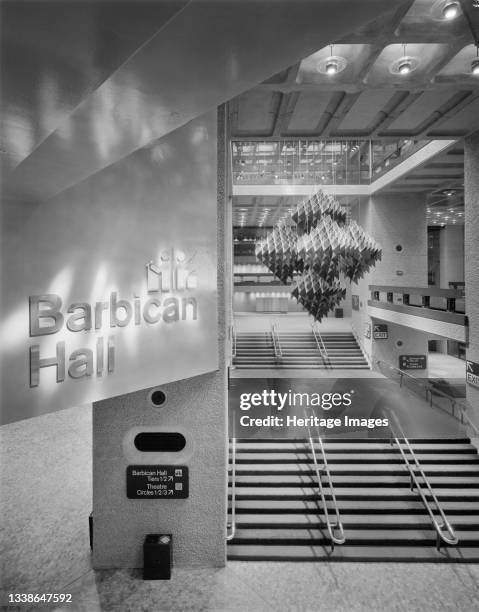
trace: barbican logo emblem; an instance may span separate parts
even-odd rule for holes
[[[48,336],[62,332],[78,333],[85,332],[89,335],[90,346],[73,350],[68,359],[65,338],[57,342],[55,353],[44,354],[39,343],[29,346],[30,376],[30,387],[40,386],[41,368],[56,368],[56,383],[64,381],[67,375],[73,379],[82,379],[111,374],[115,368],[115,335],[111,333],[117,328],[140,326],[150,327],[184,321],[198,321],[198,304],[194,292],[198,287],[197,274],[194,263],[196,253],[187,256],[183,251],[172,248],[161,252],[159,263],[151,261],[146,265],[146,297],[135,293],[129,300],[115,291],[111,292],[107,301],[99,301],[91,304],[87,302],[74,302],[66,306],[59,294],[42,294],[29,296],[29,325],[30,337]],[[105,327],[109,329],[109,336],[100,335]]]
[[[146,266],[147,272],[147,293],[191,290],[197,288],[197,279],[196,272],[193,267],[193,261],[196,253],[188,257],[183,251],[172,249],[162,251],[159,264],[157,264],[152,261]]]

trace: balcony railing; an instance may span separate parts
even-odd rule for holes
[[[433,287],[424,288],[392,286],[370,285],[371,299],[367,305],[396,311],[417,316],[421,316],[461,325],[466,325],[466,318],[464,312],[464,290],[444,289]]]
[[[285,140],[274,141],[244,141],[236,140],[232,142],[232,158],[233,184],[239,185],[368,185],[416,152],[428,142],[404,139],[386,143],[380,141],[360,140]]]

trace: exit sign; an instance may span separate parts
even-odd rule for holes
[[[479,388],[479,364],[471,361],[466,361],[466,382],[472,386]]]

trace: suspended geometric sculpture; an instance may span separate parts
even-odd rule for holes
[[[331,196],[324,194],[321,190],[299,204],[290,217],[296,224],[295,230],[288,226],[285,221],[280,222],[265,238],[256,244],[256,257],[284,283],[300,274],[293,287],[292,294],[318,322],[344,299],[346,290],[341,288],[339,278],[341,274],[356,283],[381,257],[381,249],[378,243],[372,238],[353,220],[348,223],[345,209]]]
[[[292,218],[299,228],[307,231],[316,225],[316,223],[326,216],[336,221],[339,225],[345,225],[347,216],[345,209],[331,196],[319,190],[309,198],[303,200],[292,214]]]
[[[264,265],[278,278],[284,283],[293,278],[293,274],[297,268],[296,255],[296,233],[288,226],[283,223],[276,226],[264,239],[256,243],[255,248],[255,253],[258,260]]]
[[[314,270],[309,270],[301,275],[293,287],[292,294],[318,322],[323,317],[343,300],[346,294],[346,289],[341,288],[339,281],[328,282],[321,278]]]

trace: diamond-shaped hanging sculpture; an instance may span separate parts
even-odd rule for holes
[[[292,278],[297,266],[296,245],[296,233],[288,226],[283,223],[276,226],[264,239],[255,244],[255,252],[257,259],[262,263],[276,276],[283,282],[286,283]]]
[[[291,216],[293,220],[301,230],[309,231],[313,227],[324,217],[329,217],[341,225],[346,224],[346,211],[332,196],[328,195],[320,190],[309,198],[301,202]]]
[[[306,309],[318,321],[342,301],[346,294],[346,289],[341,288],[339,281],[326,282],[313,270],[309,270],[300,276],[292,290],[292,294]]]
[[[338,280],[341,274],[355,283],[381,259],[381,246],[354,221],[347,222],[346,210],[332,197],[320,191],[300,203],[290,217],[297,224],[294,230],[282,221],[262,240],[256,244],[255,252],[257,259],[271,270],[285,284],[296,275],[301,274],[294,284],[292,294],[318,322],[345,298],[346,289],[342,289]]]

